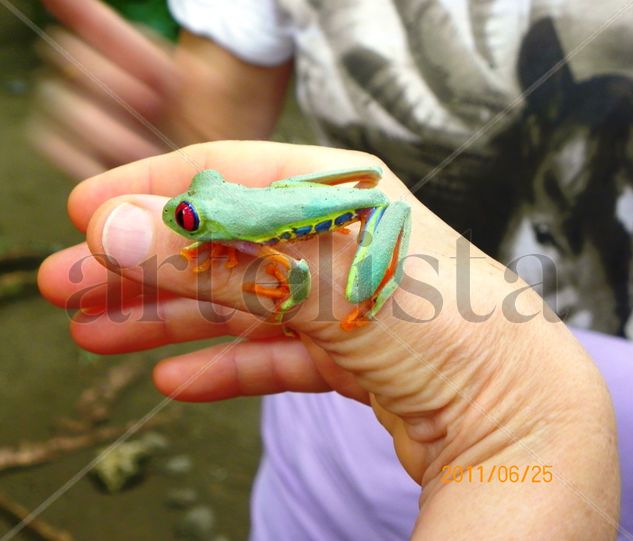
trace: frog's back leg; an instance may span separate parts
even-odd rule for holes
[[[274,315],[273,319],[279,322],[283,319],[283,315],[288,311],[305,300],[309,294],[311,286],[311,276],[306,260],[298,260],[276,250],[272,247],[245,241],[238,241],[231,244],[239,251],[256,257],[269,259],[269,263],[266,267],[266,272],[278,281],[278,286],[270,287],[252,283],[244,284],[244,290],[271,299],[275,301]]]
[[[351,169],[312,173],[305,175],[291,177],[270,183],[272,188],[295,187],[299,184],[303,184],[308,183],[329,186],[353,182],[357,183],[356,188],[372,188],[376,186],[382,177],[382,169],[376,166],[359,169]]]
[[[364,224],[360,244],[350,268],[345,295],[349,301],[360,306],[341,323],[342,329],[349,330],[362,325],[376,314],[397,288],[402,278],[403,270],[402,263],[407,254],[410,231],[410,207],[406,202],[398,201],[387,206],[374,209]]]

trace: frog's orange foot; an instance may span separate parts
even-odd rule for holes
[[[371,321],[365,317],[371,308],[374,300],[370,299],[359,305],[339,323],[342,330],[349,332],[361,327],[365,326]]]
[[[266,266],[266,273],[276,279],[279,284],[275,287],[267,287],[253,283],[244,284],[244,290],[274,300],[275,304],[274,312],[273,316],[279,312],[281,304],[290,297],[290,289],[286,275],[275,263],[271,263]],[[284,266],[288,263],[284,260],[283,262]]]
[[[212,248],[213,244],[211,243],[205,243],[199,244],[195,243],[191,245],[184,248],[180,250],[180,255],[184,258],[189,262],[193,261],[199,257],[201,253],[209,252]]]
[[[239,261],[238,262],[237,250],[233,247],[224,247],[226,252],[227,260],[225,263],[225,268],[231,269],[237,266]]]
[[[286,299],[288,295],[287,291],[280,287],[272,288],[267,287],[252,283],[248,283],[244,285],[244,290],[249,292],[254,293],[260,296],[272,299],[276,301],[282,301]]]
[[[190,262],[194,260],[198,260],[202,254],[207,254],[206,259],[201,263],[193,268],[194,273],[200,273],[209,270],[214,260],[221,257],[226,256],[227,260],[224,266],[228,269],[234,268],[238,263],[237,252],[235,248],[212,242],[196,244],[182,249],[180,253],[186,260]]]
[[[203,262],[193,267],[193,272],[196,273],[201,273],[209,270],[211,266],[212,262],[212,258],[208,257]]]
[[[334,230],[338,233],[345,234],[343,235],[348,235],[352,233],[351,229],[350,229],[346,227],[344,227]]]
[[[226,257],[225,268],[230,269],[236,267],[238,263],[237,250],[233,247],[215,243],[210,243],[212,246],[210,254],[208,260],[211,260],[219,258]]]

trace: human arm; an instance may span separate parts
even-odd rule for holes
[[[98,0],[44,0],[46,7],[66,27],[49,32],[63,54],[44,43],[39,44],[41,53],[57,74],[40,83],[36,110],[29,124],[29,131],[35,146],[56,165],[77,179],[93,175],[117,165],[176,148],[185,144],[216,139],[265,139],[271,135],[282,107],[292,69],[292,61],[266,67],[245,62],[211,40],[183,31],[176,48],[148,37]]]
[[[128,165],[84,182],[73,192],[69,207],[73,221],[87,233],[87,243],[55,255],[42,266],[39,287],[51,301],[64,306],[89,308],[75,317],[70,328],[80,346],[103,353],[116,353],[229,334],[247,339],[229,345],[218,345],[164,361],[155,368],[155,382],[162,392],[180,400],[205,401],[290,390],[312,392],[333,390],[371,405],[377,417],[391,433],[399,459],[412,478],[424,486],[420,518],[412,537],[428,539],[470,539],[474,530],[481,539],[610,539],[617,524],[619,486],[613,415],[606,388],[592,362],[561,322],[544,310],[541,299],[528,288],[516,297],[516,314],[536,314],[522,323],[502,309],[525,284],[510,280],[505,268],[470,246],[471,309],[481,315],[495,308],[490,318],[477,322],[461,314],[455,286],[459,277],[457,248],[463,239],[415,200],[388,170],[383,188],[392,200],[404,197],[414,210],[410,253],[435,258],[438,271],[424,259],[411,256],[405,267],[407,277],[374,322],[349,334],[341,330],[336,320],[320,317],[323,299],[332,298],[332,311],[338,318],[350,309],[341,289],[355,248],[347,236],[333,236],[328,247],[311,240],[297,246],[314,271],[320,258],[333,260],[332,276],[314,274],[313,292],[288,324],[303,340],[285,338],[279,326],[260,322],[267,307],[253,303],[241,290],[249,260],[230,270],[219,264],[195,278],[189,269],[177,265],[174,255],[188,242],[162,225],[161,214],[165,198],[184,191],[193,173],[183,155],[175,153]],[[231,181],[263,186],[277,179],[318,170],[374,165],[377,159],[361,153],[265,143],[232,142],[189,147],[183,151],[195,161],[219,170]],[[449,464],[477,467],[551,465],[551,483],[442,483],[442,466]],[[126,265],[112,269],[123,277],[126,323],[117,323],[108,313],[117,308],[106,304],[107,285],[80,293],[105,282],[107,271],[94,260],[86,260],[80,283],[69,280],[70,267],[91,252],[113,255]],[[430,284],[442,297],[440,309],[420,292],[419,284]],[[154,271],[137,265],[154,257],[163,264]],[[125,223],[125,210],[135,211],[133,225]],[[149,241],[143,250],[133,243],[143,238]]]

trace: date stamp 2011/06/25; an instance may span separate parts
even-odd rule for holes
[[[482,465],[474,466],[446,465],[442,467],[442,473],[441,480],[442,484],[458,483],[551,483],[553,479],[552,465],[498,465],[494,464],[486,466]]]

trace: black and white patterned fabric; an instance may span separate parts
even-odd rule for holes
[[[623,0],[389,0],[237,0],[232,3],[231,33],[241,26],[236,7],[246,10],[249,30],[248,48],[223,34],[220,0],[169,0],[183,25],[200,33],[205,9],[215,20],[204,33],[250,61],[264,64],[273,56],[278,62],[295,55],[299,101],[323,144],[363,150],[379,155],[410,187],[425,204],[487,252],[512,266],[541,292],[556,311],[570,324],[633,338],[633,55],[633,13]],[[184,16],[183,5],[196,6],[195,25]],[[259,27],[248,6],[257,3]]]

